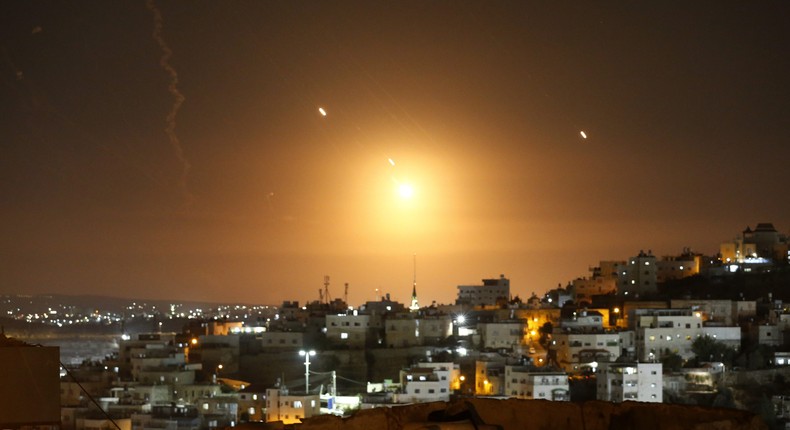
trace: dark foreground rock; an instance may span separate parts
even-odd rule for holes
[[[618,404],[595,401],[580,403],[509,399],[505,400],[473,398],[460,400],[448,403],[440,402],[363,410],[348,418],[321,416],[307,419],[302,424],[284,427],[302,430],[355,430],[480,429],[591,430],[618,430],[622,429],[657,430],[737,430],[768,430],[767,425],[757,416],[747,411],[728,409],[716,409],[682,405],[629,402]]]

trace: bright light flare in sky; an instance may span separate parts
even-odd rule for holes
[[[409,184],[403,183],[398,186],[398,194],[404,199],[409,199],[413,197],[414,193],[414,188]]]
[[[319,107],[318,110],[321,115],[325,117],[327,116],[327,114],[324,108],[323,107]]]
[[[587,139],[587,133],[586,135],[585,131],[580,131],[580,134],[583,139]]]
[[[394,166],[395,166],[395,163],[393,159],[391,158],[388,159],[388,160],[391,165]]]

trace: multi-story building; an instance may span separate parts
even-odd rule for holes
[[[362,314],[356,311],[350,313],[329,315],[326,316],[326,337],[332,344],[346,346],[354,348],[360,348],[378,343],[382,326],[382,320],[381,316]]]
[[[555,329],[552,340],[549,347],[552,355],[556,360],[556,364],[567,372],[578,372],[593,367],[595,363],[614,361],[621,355],[622,351],[620,334],[616,332],[569,332],[562,329]]]
[[[636,309],[634,313],[635,322],[637,359],[641,361],[652,362],[657,360],[668,351],[679,354],[683,359],[693,358],[692,343],[695,339],[703,334],[701,314],[690,309]]]
[[[664,256],[656,263],[657,267],[657,282],[661,283],[697,275],[701,272],[702,262],[704,257],[700,254],[693,253],[690,248],[685,248],[681,254],[676,256]]]
[[[560,320],[560,327],[574,331],[580,331],[599,332],[603,330],[604,320],[603,315],[598,311],[582,309],[576,309],[578,310],[573,310],[562,316]]]
[[[240,422],[244,422],[261,421],[265,420],[266,390],[261,390],[253,386],[247,387],[239,391],[239,412]]]
[[[750,337],[756,341],[760,345],[764,345],[774,347],[780,346],[784,344],[784,331],[778,326],[774,324],[763,324],[751,326]]]
[[[235,427],[239,422],[239,412],[240,412],[238,396],[235,393],[230,395],[226,394],[221,394],[197,399],[193,402],[196,406],[204,422],[207,423],[210,429]]]
[[[739,352],[741,348],[741,328],[738,326],[714,326],[705,324],[702,328],[702,336],[708,336],[725,345]],[[715,361],[720,361],[722,357],[714,357]]]
[[[733,301],[729,300],[691,299],[674,299],[670,301],[670,308],[677,309],[692,309],[693,312],[699,313],[701,318],[704,323],[713,323],[728,326],[735,326],[738,322],[735,312],[736,308]]]
[[[147,344],[136,348],[132,348],[130,360],[131,369],[132,380],[146,382],[141,380],[140,376],[141,372],[152,369],[173,369],[185,365],[187,361],[184,349],[173,346],[158,343],[154,344]]]
[[[202,335],[198,337],[198,342],[190,347],[189,354],[189,361],[202,363],[204,369],[213,373],[218,373],[217,371],[221,369],[225,374],[232,374],[238,372],[239,367],[240,345],[241,336],[238,334],[230,334],[226,335]]]
[[[168,429],[191,430],[200,430],[202,421],[199,412],[194,405],[178,404],[156,405],[152,407],[150,412],[142,413],[135,413],[131,414],[132,430],[155,430]]]
[[[267,350],[294,350],[303,349],[305,342],[305,333],[300,331],[266,331],[257,335],[262,349]]]
[[[504,389],[506,395],[521,399],[539,399],[557,401],[570,401],[570,396],[568,376],[565,372],[548,372],[540,371],[533,367],[519,366],[511,366],[505,366],[505,385]]]
[[[460,374],[459,366],[451,362],[425,362],[401,371],[400,376],[402,391],[394,400],[398,403],[414,403],[440,401],[448,401],[454,384],[457,384]]]
[[[138,355],[147,348],[158,345],[164,348],[170,348],[177,343],[175,341],[176,333],[139,333],[136,339],[128,339],[119,341],[118,362],[118,372],[121,379],[128,379],[132,377],[132,357]]]
[[[729,263],[748,263],[748,260],[760,258],[777,262],[788,262],[788,237],[777,232],[772,223],[758,223],[754,230],[747,226],[743,233],[730,242],[722,243],[720,247],[720,251],[722,262]]]
[[[650,250],[646,253],[641,250],[638,255],[629,259],[626,265],[618,267],[619,281],[618,290],[618,294],[627,298],[638,297],[644,294],[649,294],[657,292],[657,271],[656,258]]]
[[[478,332],[481,338],[481,349],[486,350],[505,349],[514,351],[520,349],[520,347],[527,344],[529,336],[528,325],[523,321],[501,321],[503,322],[478,323]]]
[[[504,361],[481,361],[477,360],[475,367],[475,395],[501,395],[505,394],[505,386],[504,381],[505,369],[505,365]]]
[[[449,315],[436,315],[432,316],[420,315],[417,313],[401,313],[388,316],[384,324],[385,339],[387,347],[404,347],[430,345],[446,338],[452,335],[453,327],[452,317]]]
[[[510,281],[503,274],[497,279],[483,279],[483,285],[458,285],[458,291],[457,304],[464,304],[472,306],[495,306],[506,303],[510,300]]]
[[[578,278],[572,281],[570,291],[572,298],[576,304],[592,304],[592,296],[614,294],[617,292],[617,279],[613,277],[594,276],[590,278]]]
[[[662,403],[663,399],[662,368],[662,363],[601,363],[598,368],[597,375],[597,400],[614,402],[633,401]]]
[[[308,418],[320,414],[320,399],[318,394],[310,395],[303,394],[301,395],[291,394],[288,389],[284,387],[269,389],[266,392],[266,422],[281,421],[285,424],[291,424],[300,423],[302,418]]]

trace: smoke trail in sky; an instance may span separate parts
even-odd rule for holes
[[[179,79],[176,71],[169,61],[172,55],[172,51],[162,36],[163,20],[161,12],[154,2],[154,0],[146,0],[146,7],[152,12],[154,23],[154,28],[152,34],[153,39],[157,42],[162,52],[160,59],[160,65],[167,73],[170,77],[170,82],[168,89],[174,100],[171,108],[166,117],[166,126],[165,131],[174,150],[176,156],[182,167],[182,172],[179,181],[179,186],[184,194],[188,205],[192,202],[193,197],[188,188],[188,177],[191,166],[185,155],[177,135],[175,131],[176,127],[176,117],[185,99],[184,95],[179,91],[178,87]]]

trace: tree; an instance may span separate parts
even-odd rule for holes
[[[553,331],[553,324],[548,321],[538,328],[539,336],[539,343],[544,346],[547,345]]]
[[[660,361],[662,364],[663,371],[665,374],[669,371],[677,371],[683,366],[684,362],[683,358],[677,353],[671,351],[667,348],[661,356]]]
[[[696,363],[708,361],[720,361],[730,368],[737,354],[735,350],[722,342],[718,341],[714,338],[706,335],[696,338],[692,344],[692,351],[695,355]]]

